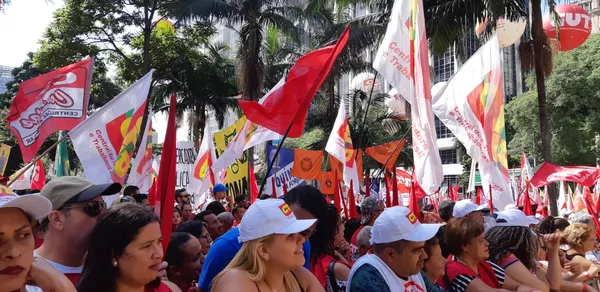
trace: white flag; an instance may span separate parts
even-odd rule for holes
[[[356,157],[356,150],[353,149],[353,143],[352,143],[350,130],[346,114],[344,98],[342,97],[339,107],[338,113],[331,133],[325,148],[326,151],[342,163],[344,164],[343,173],[345,186],[349,186],[351,181],[353,181],[354,194],[360,194],[360,185],[358,177]]]
[[[196,203],[200,205],[206,202],[206,191],[215,184],[215,176],[211,168],[212,164],[216,160],[216,156],[214,148],[213,135],[208,122],[207,122],[204,129],[204,133],[196,160],[193,167],[193,172],[190,178],[190,183],[188,186],[189,191],[199,197],[199,202]]]
[[[467,191],[467,193],[473,193],[473,195],[477,195],[474,193],[476,192],[475,183],[476,166],[476,162],[473,158],[472,160],[469,177],[469,181]]]
[[[75,151],[84,169],[85,177],[95,183],[107,183],[114,182],[123,183],[130,166],[132,152],[140,130],[146,102],[152,79],[152,70],[109,102],[90,117],[69,132]]]
[[[423,5],[422,0],[412,0],[404,1],[396,0],[394,4],[385,37],[379,47],[373,66],[377,71],[389,81],[402,97],[406,99],[411,105],[411,115],[415,176],[417,181],[424,191],[429,194],[435,193],[441,185],[443,178],[443,170],[438,148],[436,142],[436,136],[433,112],[431,108],[431,98],[427,42],[425,28]]]
[[[484,191],[489,198],[490,184],[492,187],[493,205],[502,211],[506,205],[514,203],[510,189],[507,163],[506,140],[504,128],[504,101],[501,62],[497,36],[494,36],[491,40],[480,48],[453,76],[439,93],[433,98],[433,110],[438,117],[452,132],[455,136],[465,147],[468,154],[478,163]]]
[[[233,164],[235,160],[241,158],[245,150],[264,142],[280,139],[280,135],[277,133],[255,123],[247,120],[241,131],[237,133],[235,137],[227,146],[223,152],[213,164],[212,167],[213,172],[218,173],[222,170]],[[262,98],[258,101],[261,105],[266,99],[270,97],[272,93],[281,87],[285,84],[285,76]],[[247,119],[244,115],[242,118]]]
[[[132,163],[131,170],[127,180],[127,184],[139,187],[141,193],[147,193],[151,187],[154,173],[153,166],[152,168],[153,159],[152,146],[153,148],[152,137],[153,133],[152,128],[152,119],[148,118],[141,143],[136,155]],[[149,111],[149,118],[152,117],[152,109],[150,106]]]

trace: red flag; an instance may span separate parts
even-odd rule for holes
[[[399,206],[399,195],[398,190],[397,175],[394,174],[396,173],[392,173],[392,186],[393,194],[392,205],[395,206]]]
[[[589,187],[585,187],[584,185],[583,189],[584,195],[584,197],[587,201],[589,198],[589,202],[593,202],[593,197]],[[594,204],[590,204],[590,207],[594,209],[593,210],[596,214],[598,211],[598,210]]]
[[[334,191],[333,195],[334,199],[334,204],[339,213],[340,212],[342,211],[341,207],[340,196],[340,190],[337,177],[338,176],[337,172],[337,168],[336,168],[334,169],[333,170],[333,177]]]
[[[41,190],[45,185],[45,170],[41,160],[37,160],[33,173],[31,181],[31,189],[34,190]]]
[[[600,222],[598,219],[598,215],[592,207],[593,206],[590,199],[586,197],[584,200],[589,213],[591,216],[596,228],[597,237],[600,237]]]
[[[353,182],[351,179],[350,184],[350,188],[348,192],[348,197],[349,201],[348,208],[350,209],[349,212],[350,218],[354,219],[358,218],[357,214],[355,196],[354,197],[353,186]]]
[[[277,198],[277,191],[276,187],[275,178],[276,173],[274,173],[272,180],[272,198]]]
[[[530,182],[534,187],[540,187],[556,181],[568,181],[577,183],[589,187],[593,186],[600,176],[600,168],[584,166],[557,166],[548,162],[544,162],[531,179]]]
[[[531,201],[528,192],[530,187],[529,185],[531,184],[526,184],[526,189],[524,193],[523,212],[525,215],[530,216],[534,215],[532,211]]]
[[[456,185],[454,186],[453,187],[453,193],[456,199],[456,201],[459,201],[460,200],[459,191],[461,188],[461,186],[460,185]]]
[[[480,205],[481,203],[481,195],[482,189],[477,189],[476,194],[475,204]]]
[[[163,241],[168,243],[172,232],[172,226],[174,207],[176,179],[176,165],[177,161],[176,150],[176,105],[177,103],[175,94],[170,96],[169,115],[167,123],[165,139],[163,143],[159,171],[156,188],[157,188],[157,194],[160,198],[160,217],[162,224],[161,229],[163,237]],[[162,245],[165,253],[168,245],[168,244]]]
[[[71,130],[86,118],[91,80],[93,69],[93,59],[89,58],[84,60],[25,81],[20,84],[19,90],[10,107],[10,113],[6,120],[11,131],[16,137],[21,150],[21,154],[24,162],[30,162],[36,154],[48,136],[60,130]]]
[[[449,184],[448,189],[448,196],[450,199],[450,200],[454,201],[458,201],[455,197],[454,193],[454,189],[451,184]]]
[[[155,206],[156,198],[156,177],[153,177],[152,185],[151,186],[149,190],[148,201],[151,206]]]
[[[254,171],[252,167],[250,167],[250,172],[249,177],[251,190],[250,193],[250,203],[254,203],[257,198],[258,198],[258,194],[259,190],[257,184],[256,177]]]
[[[391,207],[392,205],[391,195],[392,189],[393,188],[391,184],[389,176],[388,177],[387,172],[384,176],[385,183],[386,187],[386,199],[385,201],[386,207]]]
[[[369,197],[370,195],[371,186],[370,183],[370,177],[367,173],[367,175],[365,175],[365,187],[366,185],[365,192],[365,197]]]
[[[422,218],[418,203],[419,198],[417,198],[418,194],[416,193],[421,192],[425,193],[424,192],[418,184],[418,183],[415,177],[415,172],[413,167],[413,170],[410,196],[409,200],[409,204],[408,208],[416,215],[418,220],[422,222]]]
[[[239,101],[240,106],[248,119],[266,128],[283,135],[291,125],[288,137],[295,138],[301,136],[303,132],[307,113],[309,107],[312,99],[329,73],[334,62],[339,54],[344,48],[349,36],[349,25],[344,31],[335,45],[316,50],[300,58],[287,74],[286,82],[279,88],[275,89],[269,97],[261,104],[255,101]]]
[[[287,193],[288,192],[287,187],[285,176],[285,174],[282,178],[283,180],[282,185],[283,183],[283,195],[285,196]]]

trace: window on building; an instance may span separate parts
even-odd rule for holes
[[[453,185],[453,186],[458,184],[458,176],[454,175],[447,175],[445,176],[444,177],[444,181],[442,182],[442,186],[446,186]]]
[[[454,72],[454,49],[452,48],[448,50],[448,51],[441,55],[434,56],[434,70],[435,74],[434,79],[434,83],[444,82],[450,79]]]
[[[438,139],[446,138],[450,138],[454,137],[454,136],[450,130],[437,118],[437,115],[435,118],[435,122],[436,134]]]
[[[457,152],[457,150],[455,149],[448,149],[446,150],[441,150],[439,151],[442,164],[454,164],[458,163]]]

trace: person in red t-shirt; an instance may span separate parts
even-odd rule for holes
[[[89,250],[85,260],[81,278],[78,288],[78,292],[134,291],[159,292],[166,292],[171,290],[159,279],[159,271],[163,256],[162,236],[159,219],[153,212],[146,207],[135,203],[123,203],[108,210],[101,217],[91,233]]]
[[[443,287],[447,290],[456,292],[477,291],[486,291],[490,289],[505,289],[511,291],[517,291],[540,292],[541,290],[531,288],[517,282],[505,273],[501,267],[491,262],[486,260],[489,256],[488,242],[484,239],[484,225],[468,217],[452,218],[446,226],[445,235],[445,240],[452,255],[448,259],[449,261],[446,267],[445,275],[439,279],[437,284]]]
[[[41,220],[41,227],[44,232],[44,242],[34,253],[36,257],[41,257],[56,269],[63,273],[77,286],[80,277],[84,260],[90,241],[90,235],[99,215],[106,210],[106,204],[102,196],[112,195],[120,192],[122,186],[117,183],[103,184],[97,185],[82,177],[66,176],[55,178],[47,183],[39,194],[52,202],[52,210],[49,215]]]
[[[364,226],[373,226],[375,221],[384,210],[385,206],[384,201],[375,196],[371,196],[364,199],[363,200],[360,207],[362,216],[361,225],[354,233],[352,237],[350,242],[352,250],[352,260],[354,261],[358,259],[358,247],[357,238],[359,233]]]

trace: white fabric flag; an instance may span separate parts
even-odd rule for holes
[[[339,161],[344,164],[343,173],[344,182],[346,186],[349,186],[351,181],[353,181],[354,194],[359,194],[360,186],[360,182],[358,178],[357,165],[355,151],[353,148],[348,120],[346,114],[344,98],[342,98],[340,103],[338,113],[333,128],[326,145],[325,150]]]
[[[491,40],[479,49],[454,75],[433,99],[433,110],[438,117],[452,132],[455,136],[465,147],[469,155],[478,162],[484,193],[489,197],[490,184],[492,187],[493,203],[499,210],[503,210],[505,206],[514,202],[512,197],[507,166],[506,141],[504,129],[504,101],[501,62],[497,37],[495,35]]]
[[[146,102],[152,79],[153,70],[121,93],[83,122],[69,132],[75,151],[84,169],[84,176],[96,184],[115,182],[123,183],[131,161],[131,154],[140,130]]]
[[[434,117],[431,106],[431,99],[427,41],[426,37],[423,5],[422,0],[412,0],[410,1],[395,1],[385,36],[379,47],[373,66],[397,90],[399,94],[411,104],[411,115],[415,177],[418,183],[427,194],[432,194],[436,192],[443,182],[443,170],[438,148],[436,142],[437,138],[435,130]]]
[[[467,190],[467,193],[471,193],[476,196],[475,191],[476,193],[475,182],[476,166],[476,162],[473,158],[472,160],[469,177],[469,182]]]
[[[227,146],[223,152],[213,164],[212,167],[213,172],[218,173],[222,170],[233,164],[235,160],[241,158],[245,150],[264,142],[280,139],[280,135],[277,133],[255,123],[248,120],[247,121],[242,129]],[[262,98],[258,101],[261,105],[266,99],[270,97],[272,93],[285,84],[285,76]]]
[[[136,156],[133,160],[130,173],[127,180],[127,184],[139,187],[141,193],[147,193],[151,187],[153,180],[154,171],[152,166],[153,162],[153,156],[152,149],[153,145],[152,140],[152,119],[148,118],[140,146],[138,150]],[[150,107],[148,112],[150,118],[152,115],[152,108]]]
[[[193,172],[190,178],[190,183],[188,186],[188,190],[192,193],[197,195],[199,199],[198,205],[205,203],[207,199],[206,195],[206,191],[215,184],[215,176],[212,171],[211,167],[216,158],[214,146],[213,137],[209,123],[206,123],[203,137],[195,163],[194,162]]]

